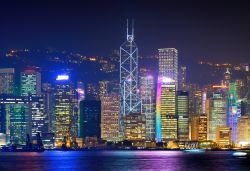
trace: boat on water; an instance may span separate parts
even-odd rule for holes
[[[232,154],[234,157],[245,157],[249,154],[246,152],[241,151],[237,151]]]

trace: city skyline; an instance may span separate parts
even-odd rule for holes
[[[250,65],[248,48],[250,50],[250,14],[248,2],[208,1],[158,1],[135,0],[79,1],[75,0],[33,1],[29,0],[17,1],[11,0],[0,5],[0,20],[3,24],[0,31],[0,170],[149,170],[249,170],[250,148]]]

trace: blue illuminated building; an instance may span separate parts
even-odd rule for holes
[[[240,116],[239,112],[238,111],[237,105],[236,90],[235,83],[231,83],[229,84],[228,99],[228,110],[227,114],[228,112],[227,122],[228,126],[232,128],[232,141],[235,142],[236,140],[236,131],[237,121]]]

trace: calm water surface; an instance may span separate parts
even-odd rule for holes
[[[170,170],[183,171],[187,170],[194,171],[204,171],[206,170],[211,171],[216,170],[221,171],[236,170],[234,171],[243,170],[250,171],[250,157],[240,158],[232,157],[232,152],[216,152],[194,153],[190,153],[179,151],[93,151],[71,152],[50,151],[42,153],[6,153],[0,152],[0,171],[10,170],[11,171],[18,171],[27,170],[31,171],[36,170],[38,171],[43,170],[75,170],[79,171],[84,170],[106,170],[110,171],[117,170],[121,171],[126,170]]]

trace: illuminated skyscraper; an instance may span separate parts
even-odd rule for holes
[[[121,101],[120,99],[121,111],[121,117],[123,117],[127,115],[127,114],[136,113],[141,113],[141,101],[138,95],[138,49],[134,41],[134,30],[132,25],[132,30],[131,34],[129,34],[128,27],[128,22],[127,24],[127,40],[121,45],[120,50],[120,95]]]
[[[190,118],[191,116],[190,121],[190,126],[191,134],[190,136],[192,141],[196,141],[198,140],[199,132],[199,115],[195,114],[197,115],[191,115]]]
[[[98,88],[98,85],[97,85],[93,83],[88,83],[86,87],[86,94],[85,99],[88,100],[100,100]]]
[[[209,98],[207,105],[209,105],[208,110],[210,110],[206,113],[208,113],[208,140],[216,141],[216,131],[217,127],[224,126],[226,126],[227,120],[227,103],[225,97],[225,95],[221,92],[217,92],[212,94],[212,97]]]
[[[231,74],[228,67],[226,71],[224,74],[223,85],[229,86],[229,85],[231,78]]]
[[[23,104],[19,104],[13,105],[14,104],[10,104],[6,105],[6,115],[9,116],[9,131],[10,142],[18,144],[22,144],[24,145],[26,141],[26,134],[31,134],[30,123],[30,116],[28,112],[28,106]]]
[[[202,111],[200,112],[203,112],[199,114],[199,118],[198,135],[198,141],[206,141],[207,139],[208,128],[208,124],[207,111],[209,111],[209,106],[205,104],[208,103],[209,101],[207,102],[207,90],[205,89],[202,93],[202,102],[201,107],[202,105]],[[207,107],[208,109],[205,108]]]
[[[178,79],[179,79],[178,82],[178,88],[181,90],[186,90],[187,86],[186,88],[187,84],[186,86],[187,83],[186,78],[187,72],[186,74],[187,67],[185,66],[181,66],[179,69],[179,71],[178,76],[179,74]]]
[[[175,81],[176,88],[178,85],[178,53],[177,49],[173,48],[161,48],[163,49],[158,49],[159,53],[159,76],[161,77],[165,77],[170,78]]]
[[[124,117],[124,124],[125,130],[124,128],[125,138],[126,140],[135,141],[145,140],[146,138],[146,119],[145,115],[141,114],[129,114]]]
[[[106,81],[99,81],[99,96],[100,98],[104,95],[108,93],[108,83],[110,82]]]
[[[232,128],[232,139],[234,143],[236,140],[236,129],[237,121],[240,116],[238,112],[237,106],[236,91],[235,83],[231,83],[229,84],[228,99],[228,106],[227,121],[227,125]]]
[[[236,144],[239,146],[248,146],[249,148],[250,144],[250,116],[241,116],[239,120],[238,121],[237,125],[237,129]]]
[[[188,92],[184,91],[178,91],[177,94],[177,106],[178,124],[178,139],[181,141],[188,141],[189,139],[189,110]]]
[[[242,92],[244,92],[243,89],[244,86],[243,81],[242,79],[236,79],[235,82],[236,97],[238,99],[242,99],[245,94]]]
[[[43,132],[45,129],[45,116],[44,111],[43,98],[41,97],[28,97],[8,95],[3,95],[0,99],[0,132],[6,134],[8,142],[8,143],[11,142],[19,144],[25,144],[26,138],[26,134],[32,135],[34,139],[34,135],[39,132]]]
[[[142,103],[142,114],[144,114],[146,118],[146,140],[155,140],[155,92],[154,81],[153,76],[150,75],[140,76],[140,91]]]
[[[77,135],[77,128],[78,114],[77,93],[74,84],[69,80],[69,76],[67,75],[58,75],[55,84],[55,91],[54,96],[55,104],[54,108],[55,122],[54,121],[55,127],[54,125],[55,131],[55,138],[56,146],[61,146],[65,136],[69,141],[75,140],[74,139]]]
[[[37,68],[33,67],[28,67],[30,68],[26,68],[22,73],[21,71],[21,94],[22,96],[35,95],[40,95],[41,93],[41,75]]]
[[[84,100],[85,100],[85,90],[84,83],[80,81],[78,81],[77,84],[77,92],[78,108],[78,122],[77,120],[78,124],[77,122],[78,128],[78,136],[80,136],[80,116],[79,118],[80,114],[80,109],[79,111],[80,107],[80,102]]]
[[[230,127],[224,126],[220,126],[222,127],[217,127],[216,130],[216,143],[221,147],[228,147],[232,145],[232,128]]]
[[[79,102],[85,99],[85,94],[84,83],[80,81],[78,81],[77,84],[77,89],[78,99],[78,103],[81,103]]]
[[[157,87],[156,108],[156,141],[159,142],[171,140],[177,140],[177,126],[176,105],[176,86],[174,80],[171,79],[166,77],[159,77],[158,80]]]
[[[42,92],[44,99],[44,105],[45,109],[44,111],[46,115],[47,121],[47,131],[51,133],[53,133],[55,129],[54,126],[55,126],[54,121],[55,123],[54,106],[54,93],[53,95],[54,87],[53,89],[52,84],[48,83],[43,83],[42,86],[42,90],[43,94]]]
[[[15,70],[14,68],[3,68],[1,69],[0,70],[0,94],[14,94],[14,90],[15,82],[14,78]]]
[[[103,140],[112,141],[116,141],[118,140],[119,132],[119,115],[120,109],[119,102],[119,98],[117,94],[107,94],[101,97],[101,137]]]
[[[207,139],[207,115],[205,114],[201,114],[199,115],[199,119],[198,134],[198,141],[206,141]]]

